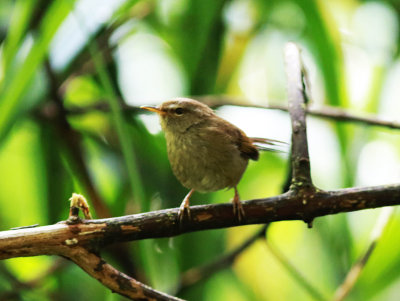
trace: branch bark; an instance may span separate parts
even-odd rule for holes
[[[87,273],[94,278],[113,291],[118,293],[133,300],[151,300],[158,301],[156,300],[175,301],[182,301],[182,299],[167,295],[153,289],[119,271],[106,262],[100,257],[84,248],[73,248],[67,250],[65,254],[63,254],[79,266]]]
[[[84,220],[80,223],[70,225],[65,222],[47,226],[15,230],[11,230],[0,232],[0,259],[6,259],[15,257],[45,255],[58,255],[63,254],[65,248],[83,247],[92,250],[97,250],[105,246],[119,242],[153,238],[170,237],[190,232],[239,226],[238,222],[233,214],[232,205],[228,203],[220,204],[191,206],[191,221],[187,221],[181,230],[177,222],[178,214],[178,208],[162,210],[139,214],[104,219]],[[387,185],[374,187],[358,188],[350,188],[333,191],[317,191],[313,194],[306,197],[289,192],[274,197],[244,201],[243,205],[246,215],[246,219],[241,221],[240,225],[261,224],[278,221],[291,220],[303,220],[307,222],[314,218],[332,214],[396,205],[400,205],[400,185]]]
[[[293,43],[288,43],[285,48],[286,76],[287,74],[289,113],[291,118],[292,130],[292,146],[291,153],[292,175],[291,190],[300,193],[312,192],[316,189],[312,183],[310,163],[308,148],[306,125],[306,97],[303,79],[303,68],[298,47]]]

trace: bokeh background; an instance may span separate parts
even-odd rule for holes
[[[45,225],[65,220],[68,214],[68,199],[73,192],[83,193],[89,201],[95,217],[116,216],[178,206],[187,192],[172,175],[166,155],[165,141],[159,127],[157,117],[138,110],[137,105],[156,104],[177,96],[225,95],[233,105],[218,107],[217,113],[244,129],[250,135],[290,141],[290,122],[286,112],[252,108],[252,105],[286,104],[286,86],[283,50],[285,43],[292,40],[300,45],[308,75],[311,106],[338,106],[356,114],[368,114],[388,120],[399,120],[400,104],[399,23],[400,1],[318,0],[117,0],[0,0],[0,230],[35,224]],[[175,238],[134,242],[104,250],[103,255],[113,265],[157,289],[190,300],[329,300],[342,282],[352,265],[366,249],[381,209],[317,218],[312,229],[297,221],[275,223],[268,228],[266,240],[258,240],[238,256],[231,265],[192,285],[182,287],[179,282],[184,272],[212,261],[238,246],[262,226],[250,226],[186,234]],[[396,183],[400,178],[400,141],[396,130],[308,117],[308,128],[313,180],[318,187],[326,189]],[[62,259],[42,256],[34,258],[19,258],[0,262],[0,300],[126,300],[107,290],[77,267]],[[378,245],[347,300],[397,300],[400,293],[400,222],[396,212],[384,229]],[[242,199],[267,197],[281,193],[288,174],[288,154],[264,153],[258,162],[251,162],[239,186]],[[221,191],[214,193],[193,195],[192,204],[227,202],[233,197],[233,191]],[[238,101],[247,103],[249,108],[234,106]]]

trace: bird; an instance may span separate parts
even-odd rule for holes
[[[239,128],[219,116],[206,104],[190,98],[176,98],[164,102],[157,106],[141,106],[141,108],[159,114],[160,122],[166,140],[168,157],[173,173],[183,186],[189,189],[179,208],[178,215],[179,222],[182,223],[186,212],[190,220],[190,198],[195,191],[202,192],[212,192],[227,188],[234,188],[234,196],[232,200],[234,216],[240,221],[246,216],[242,205],[237,187],[240,180],[247,167],[249,160],[257,161],[259,157],[259,150],[278,151],[274,147],[282,142],[277,140],[262,138],[250,138]]]

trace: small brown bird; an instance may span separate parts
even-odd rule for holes
[[[277,150],[270,147],[281,141],[259,138],[250,138],[241,130],[227,121],[216,115],[210,107],[196,100],[185,98],[178,98],[163,103],[156,107],[144,106],[140,108],[158,113],[167,144],[168,156],[173,172],[183,186],[190,190],[181,204],[179,212],[179,219],[181,223],[185,212],[190,216],[189,200],[194,191],[205,192],[216,191],[225,188],[234,188],[235,194],[232,201],[234,214],[240,220],[246,215],[240,201],[237,186],[247,166],[249,159],[258,160],[259,156],[259,150]]]

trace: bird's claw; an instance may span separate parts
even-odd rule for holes
[[[233,206],[233,213],[234,215],[240,223],[244,218],[245,216],[245,212],[242,203],[241,204],[240,200],[235,200],[235,198],[232,202]]]
[[[189,220],[191,219],[191,217],[190,206],[184,202],[183,201],[179,208],[178,215],[178,221],[181,226],[186,215]]]
[[[235,186],[235,194],[233,200],[232,198],[233,212],[234,216],[236,217],[239,222],[239,223],[243,220],[245,216],[245,212],[242,204],[240,200],[239,194],[237,189]]]
[[[178,215],[178,223],[180,227],[181,228],[182,228],[185,215],[186,215],[189,221],[191,219],[190,206],[190,198],[194,191],[192,188],[187,195],[186,195],[179,208]]]

